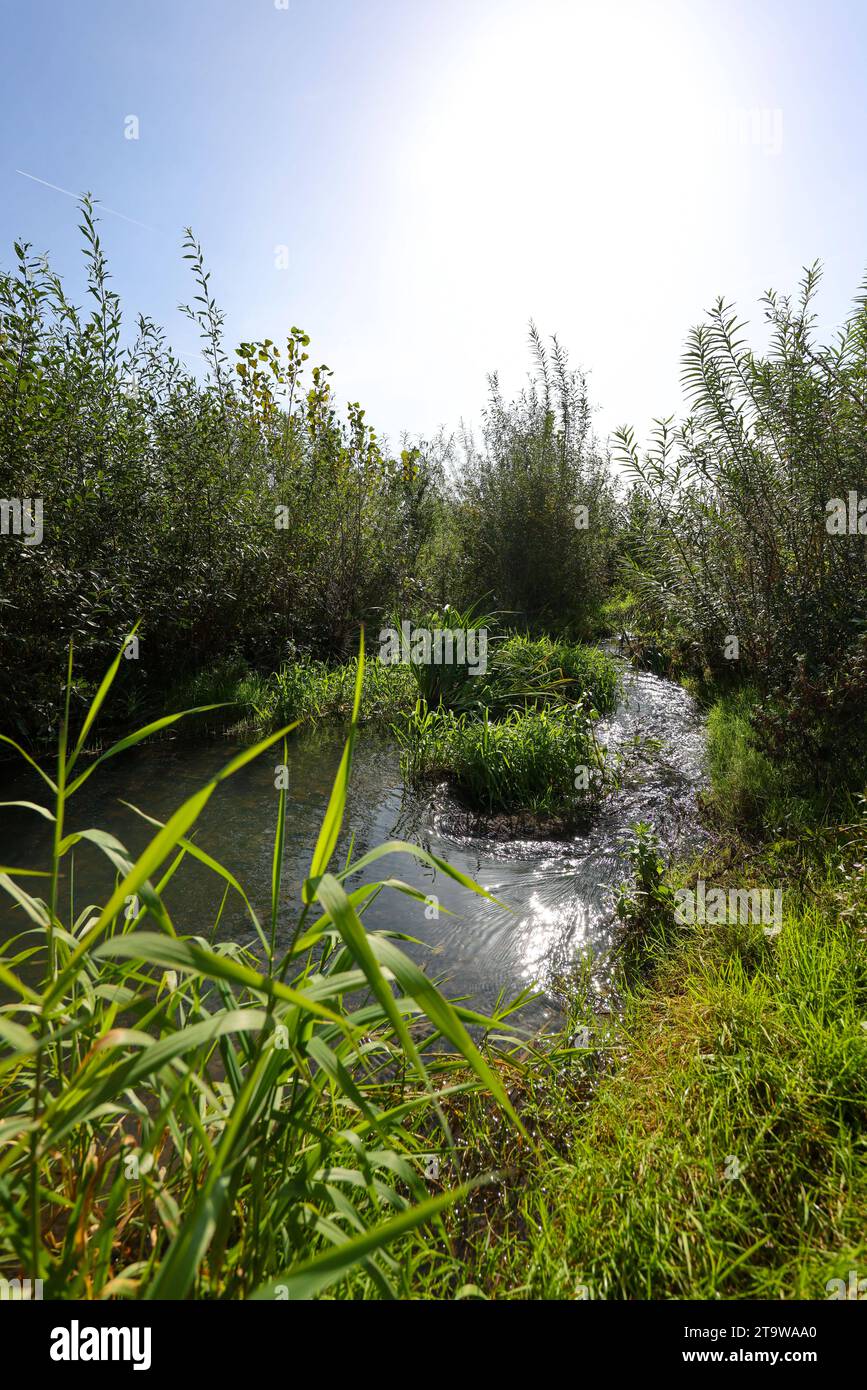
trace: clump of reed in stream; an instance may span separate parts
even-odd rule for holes
[[[411,718],[394,728],[402,749],[401,766],[405,777],[413,783],[444,777],[469,806],[487,814],[525,813],[538,818],[552,818],[572,825],[591,815],[605,782],[605,758],[593,735],[593,714],[579,703],[550,710],[511,711],[499,721],[441,709],[433,711],[419,702]]]
[[[469,662],[445,664],[430,662],[410,664],[418,698],[429,708],[443,707],[458,713],[486,712],[492,718],[500,718],[512,710],[534,710],[579,700],[603,714],[615,710],[621,687],[617,666],[601,648],[554,639],[548,636],[532,637],[526,633],[499,629],[498,614],[482,614],[475,608],[461,612],[447,605],[444,611],[426,616],[424,624],[429,631],[448,629],[465,633],[484,630],[486,637],[486,658],[484,670],[475,671]]]
[[[102,763],[183,718],[177,713],[151,723],[85,763],[87,742],[120,665],[117,655],[75,738],[70,727],[71,651],[56,770],[52,776],[8,738],[49,792],[45,803],[18,802],[22,814],[40,814],[53,825],[53,853],[44,872],[3,868],[0,886],[22,915],[22,933],[0,947],[0,1274],[43,1280],[46,1298],[310,1297],[351,1276],[354,1288],[385,1297],[410,1293],[417,1260],[429,1271],[450,1257],[440,1214],[468,1192],[443,1108],[447,1098],[480,1086],[522,1132],[493,1057],[470,1039],[469,1024],[484,1037],[509,1011],[488,1018],[448,1002],[396,943],[394,933],[366,931],[365,908],[385,889],[424,902],[423,895],[395,878],[351,888],[350,878],[385,853],[409,852],[484,897],[486,891],[436,857],[396,840],[336,867],[333,862],[344,813],[365,670],[363,647],[357,666],[349,735],[303,889],[304,906],[288,945],[278,947],[287,795],[277,792],[269,919],[260,921],[237,879],[191,837],[198,815],[225,780],[265,751],[285,743],[293,724],[240,753],[174,813],[134,862],[118,839],[96,828],[69,828],[77,792]],[[173,921],[163,895],[190,858],[208,867],[246,907],[253,946],[208,943],[209,923]],[[105,853],[117,871],[116,887],[106,903],[69,911],[72,853]],[[450,1156],[454,1185],[430,1187],[430,1150]],[[412,1231],[414,1261],[397,1262],[388,1247]]]
[[[174,702],[221,705],[209,720],[209,725],[240,732],[258,731],[262,734],[294,720],[309,722],[347,722],[352,714],[358,671],[357,657],[336,665],[299,653],[268,676],[251,670],[242,662],[227,663],[199,673],[179,686]],[[363,664],[358,723],[393,720],[411,709],[417,696],[412,676],[406,667],[385,665],[370,659]]]
[[[572,643],[545,636],[535,638],[521,633],[511,633],[496,649],[489,678],[481,694],[481,705],[495,712],[507,709],[533,709],[559,703],[581,701],[601,714],[613,713],[622,689],[617,667],[610,657],[599,648],[580,643]]]

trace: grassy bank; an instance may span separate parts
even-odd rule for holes
[[[218,704],[223,707],[202,724],[207,730],[219,729],[251,737],[262,736],[288,722],[345,724],[351,717],[358,671],[357,658],[341,663],[326,662],[301,654],[270,674],[256,672],[241,663],[201,671],[173,691],[172,706],[176,708]],[[364,663],[358,717],[359,723],[388,723],[413,709],[418,694],[409,667],[383,665],[371,658]]]
[[[591,1298],[827,1298],[853,1268],[863,1275],[867,1264],[867,820],[864,798],[842,796],[823,820],[777,778],[761,789],[756,783],[757,755],[744,728],[745,702],[724,699],[711,712],[712,815],[718,840],[702,861],[665,873],[645,835],[636,851],[637,880],[621,901],[626,930],[622,1020],[610,1024],[579,1008],[567,1031],[525,1064],[519,1051],[507,1071],[511,1094],[528,1130],[544,1138],[541,1158],[504,1129],[481,1095],[459,1100],[454,1122],[479,1171],[499,1170],[502,1181],[448,1222],[462,1253],[461,1277],[492,1297]],[[722,888],[782,887],[784,908],[779,934],[752,923],[679,925],[674,919],[672,892],[699,879]],[[736,821],[748,804],[755,814],[746,839],[737,832]]]
[[[667,944],[649,979],[628,992],[624,1019],[609,1042],[590,1041],[591,1054],[613,1069],[588,1096],[585,1061],[564,1056],[562,1068],[540,1067],[519,1113],[546,1137],[547,1158],[540,1164],[502,1134],[480,1100],[466,1102],[464,1124],[479,1165],[507,1170],[497,1198],[463,1224],[468,1278],[493,1296],[576,1297],[582,1285],[592,1298],[825,1298],[827,1282],[867,1263],[867,1170],[863,1161],[867,1118],[867,952],[863,870],[859,887],[843,885],[833,862],[839,842],[807,885],[790,889],[781,938],[769,943],[758,929],[740,934],[711,929]],[[863,855],[867,836],[862,825],[858,853]]]

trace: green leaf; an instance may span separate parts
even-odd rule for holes
[[[256,1300],[278,1299],[301,1300],[309,1299],[341,1278],[366,1257],[383,1249],[394,1240],[432,1219],[449,1206],[464,1199],[473,1189],[474,1184],[467,1184],[452,1191],[436,1196],[409,1208],[384,1223],[329,1250],[284,1272],[256,1289],[251,1297]]]
[[[312,903],[314,892],[310,880],[315,881],[327,868],[335,849],[344,817],[363,683],[364,661],[364,634],[362,629],[357,667],[351,724],[350,730],[320,830],[313,856],[308,883],[304,887],[304,903]]]

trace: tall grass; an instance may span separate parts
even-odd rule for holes
[[[604,751],[595,743],[590,715],[578,705],[527,712],[512,710],[499,722],[444,710],[429,710],[419,702],[412,719],[394,727],[402,749],[401,767],[407,779],[416,782],[444,776],[468,805],[485,813],[526,813],[540,817],[555,817],[570,825],[586,818],[595,804],[604,779]],[[586,779],[578,770],[586,769]]]
[[[542,1154],[529,1153],[502,1127],[481,1092],[455,1098],[450,1115],[478,1172],[509,1168],[510,1180],[471,1199],[460,1215],[445,1218],[464,1242],[464,1276],[491,1297],[559,1299],[828,1299],[828,1281],[863,1273],[867,1259],[867,1168],[863,1160],[867,1115],[867,820],[854,809],[849,824],[805,831],[798,839],[733,858],[731,845],[663,880],[651,865],[650,837],[636,844],[634,858],[646,885],[630,891],[641,918],[618,1023],[591,1015],[576,1036],[574,1022],[511,1088],[526,1125],[545,1136]],[[759,924],[678,927],[666,902],[673,886],[694,882],[697,874],[716,884],[787,883],[782,932],[770,940]]]
[[[281,668],[272,679],[273,703],[266,700],[264,711],[267,718],[278,723],[293,718],[312,720],[346,720],[351,713],[358,667],[354,660],[333,667],[321,662],[297,662]],[[414,684],[408,668],[387,666],[374,659],[364,664],[359,715],[360,721],[385,721],[395,718],[401,711],[411,708],[414,697]]]
[[[548,636],[535,637],[513,632],[496,649],[489,678],[481,694],[481,703],[493,712],[511,708],[534,708],[565,701],[581,701],[601,714],[611,713],[616,706],[621,686],[616,666],[602,649],[581,644],[555,640]]]
[[[211,721],[247,732],[257,730],[264,733],[293,720],[309,722],[347,722],[351,716],[358,673],[357,658],[336,664],[299,654],[269,675],[258,673],[237,662],[203,670],[177,687],[175,702],[219,704],[221,708]],[[407,667],[383,665],[374,660],[364,662],[358,718],[360,723],[391,720],[413,708],[417,690]]]
[[[409,844],[390,842],[340,866],[333,862],[344,813],[365,670],[363,646],[357,665],[349,734],[303,889],[303,908],[288,941],[279,941],[287,796],[276,795],[270,914],[261,922],[233,874],[192,837],[199,814],[229,777],[291,735],[291,724],[241,752],[161,825],[135,861],[115,837],[95,827],[73,826],[77,792],[101,764],[184,717],[178,714],[153,722],[85,762],[86,746],[118,671],[118,654],[75,736],[70,723],[71,650],[56,767],[49,773],[7,737],[43,784],[44,800],[15,802],[22,814],[39,814],[54,826],[51,862],[34,876],[7,865],[0,873],[0,886],[22,918],[22,931],[0,949],[0,1267],[4,1275],[41,1278],[53,1298],[310,1297],[351,1275],[372,1296],[410,1293],[410,1273],[388,1253],[392,1241],[415,1230],[428,1269],[446,1254],[440,1215],[468,1191],[464,1184],[431,1195],[424,1174],[429,1151],[452,1154],[451,1172],[461,1172],[443,1107],[446,1097],[477,1085],[487,1089],[509,1123],[520,1124],[498,1075],[468,1033],[468,1024],[485,1034],[497,1021],[448,1002],[389,934],[366,931],[364,910],[381,891],[422,896],[396,878],[352,888],[352,877],[385,853],[412,853],[477,894],[485,891],[443,861]],[[213,944],[210,923],[173,920],[163,896],[190,858],[208,867],[245,906],[253,945]],[[72,858],[83,851],[105,854],[116,870],[116,886],[106,902],[72,911]]]

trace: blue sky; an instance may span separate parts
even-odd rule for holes
[[[127,312],[145,311],[165,325],[174,344],[196,364],[194,330],[176,311],[193,292],[180,251],[181,228],[190,223],[203,243],[231,339],[284,336],[294,323],[311,333],[314,357],[331,365],[340,397],[361,400],[372,423],[393,436],[476,421],[492,368],[510,391],[520,386],[527,366],[526,322],[558,334],[590,374],[600,432],[629,421],[643,437],[652,418],[680,408],[679,359],[685,333],[720,292],[736,300],[761,341],[759,297],[767,287],[794,288],[803,264],[821,256],[827,268],[819,313],[829,329],[839,323],[867,268],[867,103],[864,98],[867,10],[865,0],[748,0],[288,0],[288,9],[268,0],[42,0],[38,5],[3,2],[4,81],[0,90],[0,261],[8,263],[13,237],[28,238],[81,290],[74,203],[33,178],[76,192],[87,189],[130,220],[104,213],[101,231]],[[125,139],[125,121],[138,117],[139,139]],[[274,264],[285,245],[289,268]]]

